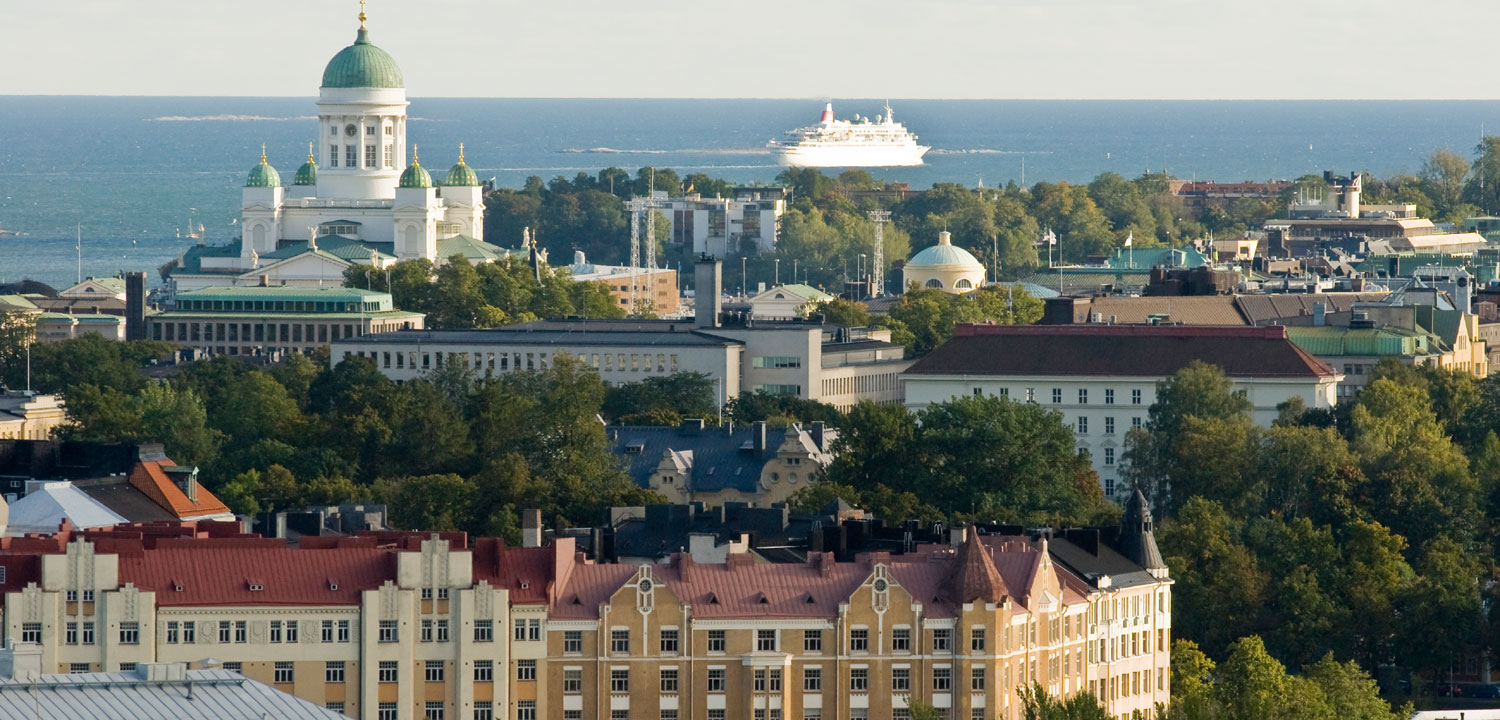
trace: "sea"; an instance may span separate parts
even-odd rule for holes
[[[286,183],[305,159],[307,142],[318,139],[314,98],[0,96],[0,228],[15,234],[0,234],[0,283],[32,278],[62,288],[83,276],[108,276],[124,270],[145,270],[158,283],[156,270],[196,241],[179,237],[191,224],[204,226],[207,243],[222,243],[236,237],[240,187],[264,146]],[[1129,177],[1162,170],[1184,179],[1235,181],[1278,179],[1323,172],[1416,173],[1433,149],[1448,148],[1468,156],[1488,126],[1500,132],[1500,101],[1154,101],[890,100],[897,119],[933,148],[920,167],[874,169],[875,177],[923,188],[940,181],[992,186],[1043,181],[1085,182],[1108,170]],[[631,170],[650,165],[747,183],[772,181],[780,171],[764,147],[768,140],[818,119],[824,99],[466,99],[418,98],[411,100],[409,132],[426,167],[441,173],[457,159],[459,142],[477,175],[502,187],[520,187],[529,175],[549,179],[615,166]],[[835,100],[838,117],[881,114],[885,99]]]

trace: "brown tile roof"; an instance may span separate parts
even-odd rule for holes
[[[1331,377],[1337,374],[1332,367],[1308,354],[1287,339],[1284,327],[1233,327],[1082,325],[1028,326],[962,325],[956,327],[954,337],[915,363],[903,375],[1005,375],[1162,377],[1171,375],[1196,360],[1219,366],[1229,377]]]
[[[1090,314],[1099,316],[1099,322],[1125,324],[1145,324],[1154,315],[1165,315],[1172,324],[1242,326],[1249,324],[1238,309],[1233,296],[1202,296],[1168,297],[1163,296],[1131,297],[1104,296],[1088,299],[1087,305],[1074,305],[1075,322],[1090,322]]]
[[[947,599],[961,604],[981,600],[988,603],[998,603],[1010,593],[990,556],[988,549],[982,544],[975,529],[969,528],[964,544],[959,546],[952,568],[941,587]]]

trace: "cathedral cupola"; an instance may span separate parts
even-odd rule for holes
[[[269,165],[265,151],[265,146],[263,145],[260,163],[253,167],[248,176],[245,187],[250,188],[274,188],[282,186],[279,174],[273,167]]]
[[[434,188],[433,180],[427,170],[420,165],[416,146],[414,144],[412,164],[400,175],[399,188]]]

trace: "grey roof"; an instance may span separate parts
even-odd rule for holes
[[[18,536],[30,533],[45,533],[56,532],[61,521],[66,517],[75,528],[109,527],[127,521],[123,517],[89,496],[68,481],[46,483],[28,492],[24,497],[10,505],[10,515],[6,535]]]
[[[163,507],[129,482],[127,477],[108,477],[72,481],[75,487],[91,498],[132,523],[167,522],[177,522],[180,518]]]
[[[246,678],[237,673],[219,669],[186,671],[186,681],[146,681],[142,670],[126,672],[42,675],[38,680],[11,678],[0,679],[0,717],[42,720],[251,720],[340,720],[345,716]]]
[[[613,452],[628,462],[627,473],[642,487],[649,487],[649,480],[668,452],[691,466],[691,492],[716,492],[728,489],[749,493],[758,492],[761,472],[765,464],[774,457],[789,433],[801,433],[796,427],[783,429],[765,427],[765,441],[762,448],[756,450],[754,439],[758,424],[697,429],[695,430],[674,426],[612,426],[607,429],[611,439]],[[824,430],[824,448],[814,448],[810,436],[800,438],[806,451],[821,452],[832,442],[832,430]],[[805,483],[819,467],[813,464],[807,468],[808,476],[801,479]]]

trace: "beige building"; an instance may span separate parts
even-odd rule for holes
[[[682,310],[678,285],[678,275],[676,269],[602,265],[588,262],[583,251],[575,251],[573,264],[567,267],[574,281],[597,283],[606,288],[619,306],[628,314],[642,314],[649,313],[661,316],[677,316]]]
[[[985,268],[969,251],[952,245],[950,232],[942,230],[939,234],[937,244],[921,251],[908,260],[903,269],[903,289],[918,288],[928,288],[939,289],[952,294],[965,294],[985,285]]]
[[[25,440],[49,440],[55,430],[69,421],[61,396],[35,394],[18,391],[4,391],[0,396],[0,439]]]

